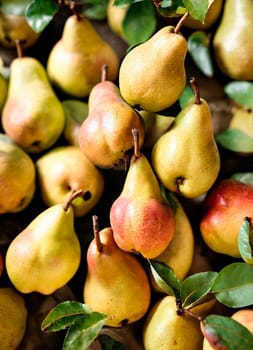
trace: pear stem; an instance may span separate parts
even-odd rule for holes
[[[17,55],[18,58],[22,58],[23,57],[23,53],[22,49],[21,40],[17,39],[15,42],[16,45]]]
[[[97,249],[100,252],[102,252],[103,248],[103,244],[101,243],[99,231],[98,220],[98,216],[94,215],[92,216],[93,226],[93,230],[96,243]]]
[[[82,196],[83,192],[83,190],[79,189],[81,190],[74,190],[71,194],[69,198],[65,204],[63,206],[64,211],[67,211],[71,204],[74,199],[78,197]]]
[[[75,1],[70,1],[69,7],[70,9],[76,17],[79,22],[82,18],[80,14],[76,8],[76,6]]]
[[[174,30],[174,33],[179,33],[183,24],[188,16],[189,16],[189,14],[187,11],[180,19],[177,24]]]
[[[195,102],[193,103],[197,104],[201,104],[199,89],[199,87],[197,83],[195,78],[193,77],[191,78],[190,79],[190,83],[194,92],[195,98]]]
[[[107,64],[103,64],[102,67],[101,82],[103,82],[107,80],[108,66]]]
[[[133,138],[134,148],[134,154],[135,158],[136,158],[140,157],[139,142],[139,133],[137,129],[135,128],[133,128],[132,131]]]

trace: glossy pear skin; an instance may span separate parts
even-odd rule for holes
[[[138,253],[147,258],[153,258],[160,254],[169,244],[174,236],[175,228],[175,217],[172,209],[163,199],[157,179],[154,174],[150,164],[146,157],[142,154],[138,157],[132,156],[131,162],[128,171],[121,194],[113,203],[110,210],[110,220],[114,235],[114,239],[120,248],[126,251]]]
[[[125,163],[129,157],[128,153],[133,147],[133,139],[131,131],[133,128],[137,128],[139,132],[140,147],[143,143],[144,139],[144,122],[138,113],[122,99],[118,87],[113,83],[109,81],[102,81],[95,86],[90,93],[88,102],[89,112],[88,116],[82,124],[79,133],[79,144],[80,148],[90,161],[101,168],[125,168]]]
[[[243,219],[246,217],[253,218],[253,186],[233,179],[225,179],[218,182],[211,190],[205,200],[203,208],[203,212],[200,223],[200,229],[203,239],[208,246],[215,252],[228,255],[236,258],[240,258],[240,253],[238,247],[238,235]]]
[[[101,37],[97,32],[88,19],[72,15],[66,20],[63,31],[62,37],[55,45],[52,49],[49,55],[47,65],[47,69],[50,81],[67,95],[81,98],[88,96],[93,86],[100,81],[102,65],[107,64],[109,68],[108,71],[108,80],[115,80],[118,74],[119,64],[119,59],[117,54],[111,46],[105,41]]]
[[[136,257],[130,253],[122,251],[116,244],[113,237],[112,229],[109,227],[100,231],[100,238],[102,245],[102,251],[98,250],[95,239],[90,243],[87,253],[87,262],[88,270],[84,285],[84,289],[83,293],[85,303],[89,305],[92,310],[101,312],[108,315],[107,326],[118,327],[135,322],[144,316],[148,309],[150,304],[151,291],[149,281],[146,272]]]
[[[218,66],[223,73],[232,79],[237,80],[253,80],[253,72],[252,68],[253,64],[253,43],[251,39],[253,32],[252,24],[253,18],[253,2],[250,0],[243,0],[239,1],[235,0],[226,0],[224,4],[224,8],[222,17],[213,39],[214,58]]]
[[[167,108],[176,102],[185,87],[186,79],[185,68],[184,64],[187,51],[187,43],[184,37],[180,34],[175,32],[173,26],[165,26],[157,32],[147,41],[135,47],[130,51],[126,55],[122,61],[119,72],[119,88],[124,99],[132,106],[137,106],[142,109],[153,112],[157,112]]]
[[[7,98],[2,113],[2,120],[3,128],[10,138],[21,147],[28,152],[35,153],[43,151],[53,145],[58,139],[63,131],[65,123],[65,114],[61,103],[52,88],[48,80],[46,72],[41,63],[36,59],[32,57],[21,57],[13,60],[10,67],[10,78]]]
[[[200,104],[191,102],[180,111],[170,129],[158,139],[152,150],[152,164],[156,174],[163,185],[171,191],[188,198],[193,198],[203,194],[213,185],[218,175],[220,168],[220,157],[217,145],[214,138],[212,119],[208,103],[202,98]]]
[[[72,207],[69,207],[67,211],[64,210],[62,204],[57,204],[40,213],[25,229],[16,236],[9,246],[6,255],[6,268],[9,278],[16,289],[22,293],[38,292],[45,295],[51,294],[59,288],[63,287],[74,275],[80,263],[80,244],[74,229],[74,216]]]

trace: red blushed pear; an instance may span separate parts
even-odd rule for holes
[[[175,230],[175,218],[173,210],[163,198],[160,189],[159,183],[148,160],[143,154],[139,152],[138,143],[138,131],[134,129],[132,130],[134,141],[134,153],[131,159],[130,164],[122,192],[112,205],[110,212],[110,220],[114,235],[114,239],[120,248],[126,251],[139,253],[146,258],[154,258],[164,251],[172,240]]]
[[[216,183],[216,184],[209,192],[204,202],[203,213],[200,222],[200,229],[203,239],[208,246],[215,252],[228,255],[236,258],[240,258],[240,253],[238,247],[238,238],[240,227],[244,218],[246,217],[253,218],[253,186],[234,179],[223,179]]]

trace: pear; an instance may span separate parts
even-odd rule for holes
[[[223,15],[214,35],[213,40],[213,48],[214,58],[220,70],[231,79],[236,80],[253,80],[253,72],[252,68],[253,64],[253,43],[251,39],[253,32],[252,24],[253,18],[253,2],[250,0],[226,0],[224,4]]]
[[[75,274],[80,264],[81,252],[79,240],[74,227],[74,212],[71,203],[74,198],[82,193],[80,190],[71,195],[68,201],[64,205],[58,204],[44,210],[33,219],[28,226],[13,239],[8,247],[6,254],[6,270],[10,280],[16,289],[22,293],[38,292],[45,295],[52,294],[58,289],[64,286]]]
[[[13,141],[29,153],[36,153],[44,151],[53,145],[58,139],[63,131],[65,123],[65,117],[64,110],[60,101],[56,95],[48,79],[46,71],[42,64],[34,57],[22,57],[22,52],[18,51],[18,57],[13,60],[10,67],[10,77],[7,98],[2,113],[2,125],[4,130],[10,137]]]
[[[201,349],[203,338],[200,328],[199,320],[183,312],[181,313],[177,306],[177,301],[175,296],[167,295],[160,299],[153,305],[146,318],[143,330],[143,341],[145,350],[183,350],[181,349],[194,350]]]
[[[139,113],[126,103],[122,98],[118,87],[112,82],[108,80],[107,73],[107,65],[102,66],[102,73],[101,82],[95,85],[90,94],[88,102],[89,114],[82,124],[79,133],[79,146],[83,153],[97,166],[101,168],[106,168],[125,169],[129,157],[129,153],[133,147],[132,128],[137,128],[139,131],[139,141],[141,146],[144,140],[144,123]]]
[[[72,192],[82,188],[83,193],[82,196],[78,196],[72,203],[75,217],[80,217],[85,215],[92,210],[99,201],[103,194],[105,181],[102,172],[94,166],[82,152],[78,146],[65,145],[63,146],[54,147],[37,159],[36,163],[37,177],[42,199],[47,206],[51,206],[56,204],[65,202]]]
[[[154,34],[146,41],[134,47],[126,54],[121,63],[119,71],[119,85],[120,91],[124,99],[131,105],[137,108],[153,112],[157,112],[167,108],[176,102],[183,91],[186,82],[185,63],[185,58],[187,51],[187,42],[183,35],[179,32],[182,22],[185,17],[183,17],[176,27],[172,26],[166,26],[162,28]]]
[[[20,212],[26,208],[30,203],[34,196],[36,185],[36,172],[35,165],[31,157],[21,148],[15,144],[8,142],[8,136],[4,138],[5,134],[2,134],[0,141],[0,205],[0,214],[9,213],[15,213]]]
[[[151,291],[149,280],[145,270],[141,263],[136,256],[121,250],[114,241],[112,228],[109,226],[99,231],[98,224],[98,218],[94,214],[93,218],[94,238],[90,243],[87,252],[87,263],[88,269],[84,285],[83,293],[85,303],[89,305],[92,310],[104,313],[108,316],[106,324],[113,327],[120,327],[137,321],[145,315],[150,305]]]
[[[6,101],[8,88],[8,80],[4,77],[2,73],[0,71],[0,112],[1,112],[3,108]]]
[[[0,290],[0,338],[1,350],[17,350],[24,337],[27,326],[28,309],[27,308],[24,297],[19,293],[12,287],[1,287]]]
[[[173,210],[167,202],[163,199],[158,181],[146,156],[139,152],[138,141],[138,131],[133,128],[134,142],[134,151],[127,174],[122,191],[118,197],[114,201],[110,209],[110,220],[115,240],[119,247],[125,251],[138,253],[147,258],[154,258],[165,250],[173,238],[175,231],[175,219]]]
[[[212,117],[208,103],[199,96],[199,89],[193,77],[190,81],[195,92],[195,100],[190,102],[180,111],[170,129],[160,137],[153,147],[152,152],[152,163],[154,170],[163,186],[171,191],[188,198],[193,198],[201,195],[208,191],[215,181],[219,173],[220,167],[220,157],[217,145],[214,137]]]
[[[119,58],[115,50],[101,37],[87,18],[83,17],[77,13],[67,17],[63,30],[62,36],[58,42],[52,48],[48,57],[47,68],[49,78],[53,85],[68,95],[80,98],[88,96],[93,86],[100,81],[101,73],[101,65],[106,64],[109,66],[108,79],[113,81],[118,77],[119,63]]]
[[[120,6],[119,5],[115,5],[115,0],[109,0],[107,6],[107,22],[110,29],[116,34],[124,40],[126,40],[123,28],[123,22],[128,10],[130,6],[129,4],[125,4]]]

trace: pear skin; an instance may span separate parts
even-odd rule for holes
[[[67,203],[67,205],[57,204],[43,211],[31,221],[31,223],[13,239],[8,247],[6,255],[6,269],[10,280],[17,290],[24,293],[38,292],[45,295],[52,294],[56,290],[64,286],[74,275],[79,267],[81,256],[80,244],[74,228],[74,213],[71,204]]]
[[[129,8],[129,5],[127,4],[119,6],[114,5],[114,0],[110,0],[108,1],[107,10],[107,22],[110,29],[116,34],[124,40],[125,40],[125,37],[123,27],[123,22]]]
[[[138,147],[138,140],[135,140],[135,150],[134,154],[131,158],[130,164],[121,194],[116,198],[111,207],[110,212],[110,220],[114,235],[114,238],[119,247],[125,251],[138,253],[147,258],[154,258],[165,250],[173,238],[175,231],[175,219],[173,210],[167,202],[163,199],[158,181],[147,158],[142,154],[137,151]]]
[[[169,190],[185,197],[192,198],[200,196],[209,190],[216,180],[220,170],[220,157],[217,145],[214,137],[212,117],[208,103],[197,94],[198,89],[195,89],[196,97],[195,101],[190,101],[179,113],[176,117],[174,122],[167,132],[160,137],[153,147],[151,159],[152,165],[157,176],[160,182]],[[192,83],[196,80],[192,79]]]
[[[224,3],[224,7],[222,17],[213,38],[213,49],[215,61],[221,71],[230,78],[234,80],[253,80],[253,72],[252,68],[253,64],[253,43],[251,39],[253,32],[252,26],[253,16],[253,2],[250,0],[242,0],[238,1],[234,0],[226,0]]]
[[[176,102],[183,91],[186,81],[186,76],[184,63],[187,50],[187,43],[185,37],[178,32],[177,27],[169,26],[165,26],[154,34],[150,39],[134,47],[126,54],[121,63],[119,73],[119,88],[124,99],[131,105],[139,109],[143,109],[147,111],[156,112],[166,109]]]
[[[89,305],[92,310],[104,313],[108,316],[107,325],[113,327],[120,327],[137,321],[145,315],[150,305],[151,290],[147,274],[136,256],[121,250],[115,243],[111,226],[107,227],[95,233],[95,237],[91,242],[87,251],[87,262],[88,270],[85,281],[83,293],[84,297],[84,302]]]
[[[113,81],[118,77],[119,63],[119,57],[112,47],[99,35],[91,23],[87,18],[73,14],[66,20],[61,39],[55,45],[50,52],[47,64],[47,69],[50,81],[55,87],[59,89],[67,95],[79,98],[87,97],[94,85],[100,81],[101,73],[101,66],[107,64],[109,68],[108,71],[108,79]]]

